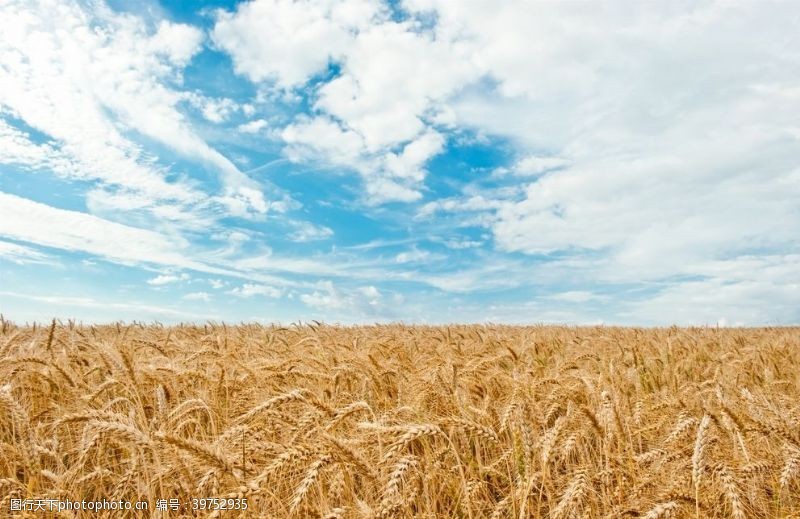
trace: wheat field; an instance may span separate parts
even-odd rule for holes
[[[345,327],[312,324],[283,327],[251,324],[190,326],[133,325],[83,326],[71,322],[22,327],[3,319],[0,354],[0,516],[43,517],[43,513],[10,510],[12,500],[31,499],[148,501],[148,512],[63,512],[57,517],[459,517],[468,518],[735,517],[800,517],[800,328],[725,329],[677,327],[656,329],[478,325],[441,327],[396,325]],[[195,510],[190,503],[196,498],[246,500],[248,510]],[[155,502],[163,499],[181,503],[178,510],[156,511]]]

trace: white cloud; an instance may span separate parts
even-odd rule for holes
[[[562,292],[549,296],[549,299],[574,303],[584,303],[598,298],[597,294],[587,291],[575,290],[577,291],[572,291]]]
[[[14,127],[4,120],[0,118],[0,163],[24,166],[34,170],[46,170],[65,178],[81,180],[100,180],[106,184],[131,190],[145,195],[134,195],[143,200],[145,206],[151,206],[154,200],[171,199],[181,202],[189,202],[196,201],[200,195],[188,186],[165,182],[161,170],[146,165],[140,160],[141,152],[134,145],[125,141],[109,128],[110,134],[101,139],[98,130],[97,141],[74,144],[46,142],[39,144],[33,142],[29,133]],[[0,91],[0,106],[2,106],[2,95]],[[109,139],[118,141],[110,144]]]
[[[13,195],[0,192],[0,237],[63,250],[87,253],[112,262],[127,265],[155,265],[177,269],[192,270],[209,274],[235,277],[282,286],[298,284],[265,272],[286,272],[304,275],[350,275],[361,264],[343,265],[332,264],[331,260],[321,261],[306,258],[278,257],[266,254],[241,258],[230,258],[231,249],[214,252],[200,250],[183,237],[116,223],[89,214],[56,208]],[[261,294],[278,298],[280,290],[255,284],[234,288],[238,294],[249,295]],[[186,279],[188,274],[163,274],[151,279],[153,286]],[[245,233],[233,231],[220,237],[231,240],[234,245],[249,238]],[[377,272],[366,272],[370,275],[379,276]]]
[[[530,155],[516,162],[510,169],[502,168],[497,171],[501,175],[510,173],[521,177],[532,176],[536,176],[546,172],[563,168],[571,164],[568,160],[558,157]]]
[[[327,320],[334,320],[348,323],[370,321],[389,321],[396,320],[398,315],[402,315],[399,309],[405,301],[401,294],[382,291],[372,285],[357,287],[346,287],[338,286],[328,280],[316,282],[313,292],[300,294],[300,300],[316,314],[317,318]]]
[[[369,251],[375,249],[379,249],[393,247],[399,245],[403,245],[417,242],[418,240],[414,238],[406,238],[404,239],[391,240],[383,239],[376,239],[363,243],[346,247],[347,249],[359,251]]]
[[[317,161],[354,170],[360,174],[366,182],[366,192],[364,198],[369,204],[378,204],[390,201],[399,201],[408,202],[417,200],[422,196],[415,185],[423,174],[421,169],[424,159],[415,162],[402,151],[398,153],[385,150],[370,152],[362,135],[324,115],[311,118],[300,116],[294,122],[283,129],[281,136],[286,144],[285,152],[288,158],[294,162],[307,161]],[[405,146],[412,146],[414,140]],[[423,140],[423,151],[426,144]]]
[[[212,98],[197,93],[185,94],[186,99],[195,107],[199,110],[204,119],[217,124],[225,122],[236,112],[242,109],[240,105],[231,99],[227,98]]]
[[[34,168],[48,168],[60,173],[69,173],[68,164],[63,164],[64,160],[52,146],[46,143],[41,145],[31,142],[29,134],[11,126],[4,120],[0,118],[0,163],[29,165]]]
[[[399,253],[395,257],[395,262],[400,264],[421,262],[431,260],[434,256],[430,252],[422,250],[415,248]],[[438,259],[440,257],[435,257]]]
[[[266,285],[260,284],[244,284],[241,286],[235,287],[227,293],[242,298],[250,298],[257,295],[273,298],[278,298],[282,296],[283,292],[281,289]]]
[[[188,244],[184,239],[164,235],[154,231],[132,227],[102,219],[89,214],[59,209],[16,196],[0,192],[0,236],[48,247],[89,253],[112,261],[128,264],[158,264],[207,271],[218,270],[190,258],[185,254]]]
[[[312,75],[323,71],[330,60],[340,57],[352,43],[352,32],[368,24],[372,19],[382,16],[380,3],[367,0],[340,2],[321,0],[257,0],[240,4],[235,12],[217,11],[217,22],[212,32],[214,43],[232,55],[237,73],[245,74],[255,81],[272,80],[282,87],[302,86]]]
[[[219,208],[201,200],[198,204],[191,203],[187,204],[157,200],[138,191],[133,191],[126,189],[116,189],[105,187],[96,187],[85,192],[85,205],[90,213],[102,218],[142,227],[148,227],[157,226],[164,229],[171,228],[172,232],[187,231],[194,232],[203,231],[215,225],[219,217]]]
[[[457,293],[469,293],[478,291],[514,288],[518,288],[530,283],[530,276],[525,277],[525,272],[520,272],[519,265],[511,265],[507,262],[496,260],[492,262],[485,262],[481,266],[458,269],[440,273],[415,273],[411,279],[434,287],[446,292]]]
[[[432,157],[438,154],[444,148],[444,139],[441,134],[430,130],[418,136],[403,147],[402,152],[398,153],[389,152],[382,157],[384,164],[384,169],[390,177],[412,182],[421,182],[424,178],[426,173],[423,168],[426,162]]]
[[[464,55],[449,43],[435,39],[412,22],[384,22],[356,35],[353,46],[342,61],[342,74],[320,87],[317,107],[345,123],[364,138],[366,151],[374,151],[411,141],[426,133],[425,115],[473,77],[475,70],[469,56]]]
[[[318,289],[311,293],[303,294],[300,297],[302,302],[311,307],[323,310],[339,310],[345,307],[348,303],[346,297],[338,291],[331,281],[323,281],[316,284]]]
[[[35,169],[49,165],[59,175],[103,182],[107,185],[143,192],[155,200],[173,199],[183,202],[196,202],[201,196],[185,185],[166,180],[166,171],[125,134],[128,128],[163,143],[185,157],[212,165],[224,180],[224,202],[236,198],[256,212],[265,212],[267,206],[256,184],[241,173],[227,158],[211,147],[192,130],[177,107],[184,96],[170,87],[182,69],[201,46],[204,35],[195,27],[163,21],[153,31],[143,20],[131,15],[116,14],[100,2],[91,3],[92,8],[60,0],[48,1],[5,1],[0,8],[5,30],[0,46],[0,107],[52,139],[45,145],[31,143],[27,136],[18,134],[13,137],[27,150],[28,155],[17,153],[16,159]]]
[[[375,287],[370,285],[370,286],[363,287],[359,289],[362,294],[372,299],[380,299],[381,295],[380,291]]]
[[[441,242],[448,248],[457,250],[462,249],[468,249],[481,247],[484,243],[483,241],[475,240],[471,240],[464,238],[453,238]]]
[[[154,35],[148,40],[148,44],[154,53],[164,55],[175,66],[182,67],[188,64],[188,63],[198,51],[202,43],[203,35],[198,29],[188,25],[172,23],[163,19],[159,24],[158,28]]]
[[[800,216],[790,202],[800,196],[800,172],[794,159],[800,152],[793,113],[800,110],[800,95],[787,87],[796,83],[797,52],[785,45],[796,31],[797,6],[766,12],[755,5],[737,6],[716,2],[650,9],[543,3],[517,2],[459,5],[441,1],[419,0],[406,5],[436,10],[439,38],[473,42],[473,54],[497,86],[476,86],[451,103],[456,123],[511,138],[526,157],[511,169],[516,175],[549,173],[526,187],[523,200],[498,200],[485,210],[495,214],[488,220],[500,249],[536,254],[590,250],[611,260],[609,267],[643,279],[678,274],[688,262],[724,258],[756,248],[796,247]],[[422,209],[422,215],[448,208],[448,201],[438,201]],[[760,32],[753,27],[771,27]]]
[[[282,136],[287,145],[287,155],[294,160],[315,159],[354,169],[361,174],[367,185],[366,200],[372,203],[391,201],[413,201],[420,198],[419,185],[425,177],[425,163],[443,149],[445,139],[426,119],[436,119],[437,103],[459,89],[474,73],[475,67],[471,60],[448,42],[441,42],[427,33],[414,21],[401,22],[390,20],[386,6],[376,1],[354,0],[343,2],[313,0],[294,2],[275,0],[256,0],[240,5],[235,13],[220,12],[213,33],[214,40],[233,57],[237,72],[245,74],[255,82],[270,81],[282,87],[300,86],[333,61],[341,67],[341,74],[319,87],[314,107],[319,114],[312,118],[301,117],[284,129]]]
[[[29,247],[5,241],[0,240],[0,258],[17,264],[40,263],[45,263],[50,261],[49,257],[45,254]]]
[[[713,149],[711,143],[705,142],[703,156],[716,154],[718,165],[703,171],[688,163],[692,152],[685,145],[683,159],[659,163],[654,160],[630,161],[624,171],[615,163],[572,168],[562,173],[549,175],[528,187],[525,200],[505,203],[497,212],[498,219],[493,228],[497,243],[504,249],[540,253],[577,248],[609,250],[620,263],[627,266],[648,267],[655,271],[690,261],[757,247],[783,245],[795,241],[800,223],[800,217],[790,209],[790,200],[800,197],[800,184],[790,180],[798,176],[789,162],[763,165],[761,175],[754,175],[748,164],[750,159],[744,144],[734,150]]]
[[[742,282],[705,266],[761,252],[764,262],[775,250],[797,251],[800,216],[793,201],[800,196],[799,140],[795,113],[800,111],[800,97],[795,86],[800,55],[790,46],[800,11],[797,5],[766,11],[753,4],[733,6],[723,1],[629,9],[624,3],[598,5],[520,2],[458,4],[441,0],[412,0],[404,5],[435,12],[437,39],[465,45],[490,82],[477,82],[446,102],[450,124],[509,139],[523,158],[507,171],[518,177],[546,175],[524,186],[522,197],[470,195],[431,202],[418,211],[422,218],[441,212],[483,211],[500,250],[554,256],[548,262],[567,279],[577,273],[582,279],[627,282],[663,279],[663,300],[656,297],[640,311],[686,322],[691,311],[678,311],[678,296],[703,301],[706,288],[720,286],[729,299],[729,322],[756,317],[753,308],[737,316],[732,308],[749,308],[744,287],[773,287],[771,278]],[[712,323],[721,316],[716,299],[703,319]],[[700,275],[702,282],[676,283],[675,276]],[[788,268],[791,255],[769,259]]]
[[[378,307],[382,302],[383,296],[379,290],[375,287],[370,285],[371,286],[362,287],[357,290],[366,298],[367,304],[373,307]]]
[[[236,268],[246,271],[251,270],[278,272],[286,272],[300,274],[330,276],[356,274],[355,271],[360,267],[367,266],[362,264],[348,265],[328,259],[320,259],[304,257],[290,257],[273,255],[270,253],[254,255],[234,260],[231,264]]]
[[[784,255],[744,256],[729,260],[709,262],[692,266],[688,270],[695,273],[700,279],[678,281],[670,284],[657,293],[635,304],[629,304],[625,315],[626,320],[634,319],[649,324],[671,321],[683,324],[712,324],[722,321],[730,323],[746,323],[750,325],[784,325],[796,323],[800,320],[800,311],[797,304],[797,295],[800,291],[800,254]]]
[[[364,160],[361,156],[364,145],[363,138],[354,131],[343,128],[340,124],[329,118],[323,117],[308,118],[300,116],[296,122],[287,126],[281,133],[282,139],[288,144],[287,153],[290,159],[297,161],[314,158],[316,154],[321,154],[328,160],[338,164],[351,165],[357,168],[361,167],[360,161]]]
[[[230,99],[181,90],[182,70],[203,46],[204,34],[191,26],[114,13],[101,2],[0,0],[4,30],[0,45],[0,162],[88,182],[86,214],[58,209],[0,192],[0,235],[23,243],[84,252],[119,263],[158,265],[166,277],[183,268],[243,278],[248,284],[232,289],[243,297],[293,286],[307,306],[374,316],[392,296],[378,282],[391,280],[421,283],[457,293],[518,287],[535,279],[543,282],[546,302],[583,303],[603,295],[596,286],[627,282],[648,290],[614,296],[629,319],[746,322],[798,318],[790,303],[797,278],[800,183],[798,52],[793,43],[800,5],[785,3],[773,9],[717,1],[633,6],[627,3],[580,4],[507,0],[489,3],[415,0],[390,5],[378,0],[256,0],[240,3],[233,12],[218,11],[210,39],[232,57],[236,71],[257,83],[257,99]],[[440,242],[476,263],[448,265],[447,270],[408,271],[407,263],[432,259],[419,250],[380,254],[381,261],[353,260],[370,245],[341,254],[290,257],[268,254],[264,243],[231,239],[212,252],[188,241],[225,226],[220,215],[267,219],[260,213],[286,213],[300,205],[277,190],[269,196],[192,128],[180,109],[193,107],[209,121],[231,123],[230,141],[275,138],[289,160],[314,162],[359,174],[365,185],[359,194],[369,203],[421,200],[409,233],[424,222],[439,236],[470,234],[458,228],[486,227],[481,239]],[[426,191],[429,164],[452,143],[466,147],[472,139],[501,153],[505,169],[448,170]],[[210,196],[145,149],[152,140],[221,174],[220,191]],[[276,227],[298,242],[332,237],[328,227],[281,220]],[[13,261],[38,261],[39,249],[0,241],[0,256]],[[377,284],[361,289],[308,280],[315,275]],[[303,114],[273,116],[265,102],[297,107]],[[436,199],[438,194],[476,176],[459,194]],[[369,210],[377,218],[399,214],[391,207]],[[290,273],[292,281],[270,278],[264,272]],[[481,249],[481,243],[497,247],[495,254]]]
[[[288,273],[303,276],[344,276],[365,279],[383,279],[387,274],[379,262],[353,261],[352,257],[332,256],[319,258],[274,256],[270,253],[240,258],[238,252],[231,259],[226,251],[216,252],[199,249],[180,237],[112,222],[89,214],[60,209],[19,197],[0,192],[0,237],[67,251],[87,253],[110,262],[126,265],[145,265],[188,270],[245,279],[251,282],[232,289],[231,294],[243,297],[262,295],[269,297],[280,297],[287,286],[308,286],[309,281],[294,281],[268,273]],[[151,278],[149,285],[159,286],[188,279],[189,273],[176,274],[167,272]],[[246,239],[246,234],[234,231],[219,237],[235,241]],[[31,254],[29,248],[9,247],[7,252],[18,259],[20,253]]]
[[[315,224],[308,222],[295,222],[292,224],[296,229],[288,236],[291,241],[300,242],[306,242],[322,240],[330,238],[334,235],[333,230],[325,226]]]
[[[84,252],[112,262],[128,265],[156,265],[247,279],[270,284],[249,283],[232,289],[231,294],[246,297],[257,295],[280,298],[283,289],[273,287],[300,286],[309,284],[288,280],[267,273],[273,272],[297,274],[304,276],[336,276],[352,278],[382,280],[391,275],[379,261],[355,261],[348,257],[333,256],[318,258],[277,256],[270,253],[240,258],[228,258],[228,252],[200,254],[184,239],[150,230],[133,227],[105,220],[89,214],[59,209],[26,199],[0,192],[0,237],[68,251]],[[151,279],[151,285],[156,286],[181,280],[189,274],[162,274]],[[235,241],[245,239],[246,234],[235,232],[226,236]]]
[[[180,275],[170,274],[162,274],[148,280],[147,281],[148,285],[159,286],[164,285],[181,281],[189,280],[190,276],[186,273],[181,273]]]
[[[263,129],[268,126],[267,120],[262,119],[256,119],[242,124],[237,127],[238,131],[245,133],[252,134],[256,134]]]
[[[228,284],[224,281],[219,279],[209,279],[208,282],[212,288],[217,290],[221,289]]]
[[[183,296],[182,295],[182,299],[190,301],[196,301],[211,302],[211,295],[205,292],[192,292],[194,293],[189,293]]]
[[[138,303],[99,300],[89,297],[75,297],[71,296],[26,294],[8,291],[0,291],[0,297],[31,301],[37,303],[36,310],[31,313],[33,318],[48,322],[56,314],[62,317],[86,319],[92,322],[117,322],[121,314],[132,320],[150,320],[162,322],[165,318],[174,322],[189,320],[197,322],[212,319],[214,316],[186,312],[167,307]],[[42,306],[54,309],[45,311]]]
[[[272,79],[283,85],[301,85],[333,59],[342,73],[318,87],[314,118],[299,119],[282,131],[289,156],[297,161],[313,157],[354,168],[367,180],[367,196],[374,202],[418,199],[426,161],[441,151],[445,139],[430,123],[446,112],[449,123],[511,138],[524,158],[509,171],[519,176],[549,175],[528,187],[523,201],[490,200],[480,197],[435,201],[421,209],[421,217],[440,211],[497,210],[497,217],[489,220],[500,248],[537,254],[578,249],[611,250],[624,262],[679,261],[741,248],[754,240],[765,247],[784,242],[800,226],[790,201],[798,196],[798,173],[791,160],[800,150],[794,113],[800,109],[800,98],[792,88],[798,55],[783,43],[792,39],[797,9],[764,11],[754,4],[735,9],[728,4],[711,2],[689,6],[627,9],[620,3],[609,7],[513,1],[463,5],[442,0],[413,0],[402,4],[412,11],[436,13],[431,31],[411,20],[402,22],[371,15],[346,35],[328,33],[338,30],[326,2],[255,1],[219,18],[218,29],[230,29],[234,23],[255,27],[265,23],[294,29],[301,19],[315,29],[296,37],[287,30],[280,50],[273,47],[267,32],[239,31],[228,49],[243,72],[256,81]],[[332,39],[333,45],[310,51],[311,35]],[[753,33],[754,22],[772,29],[758,32],[752,40],[740,36]],[[709,229],[710,239],[698,236],[697,228]],[[269,58],[288,48],[277,64]]]
[[[483,195],[469,195],[462,197],[453,197],[440,199],[424,204],[417,212],[414,219],[424,219],[433,215],[438,212],[483,212],[501,208],[506,203],[502,200],[488,198]]]

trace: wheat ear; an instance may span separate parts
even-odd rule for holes
[[[708,431],[711,421],[710,415],[705,414],[699,424],[696,437],[692,459],[692,479],[695,491],[696,515],[699,518],[699,499],[701,479],[706,466],[705,453],[706,448],[709,442],[709,435]]]

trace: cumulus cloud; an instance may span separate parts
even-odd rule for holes
[[[163,19],[159,24],[157,30],[147,42],[149,48],[156,54],[164,56],[174,65],[180,67],[186,66],[198,51],[203,39],[203,34],[196,28],[185,24],[173,23]]]
[[[289,156],[296,160],[317,157],[354,168],[366,178],[368,196],[375,202],[420,199],[417,187],[425,178],[425,162],[442,150],[445,139],[432,114],[447,113],[450,123],[512,138],[524,156],[507,171],[522,177],[549,174],[527,188],[524,200],[486,202],[499,212],[493,228],[498,245],[506,250],[539,253],[578,248],[615,248],[628,259],[648,249],[659,235],[662,248],[675,249],[677,258],[692,247],[705,254],[708,249],[686,235],[699,225],[712,229],[714,249],[769,233],[771,243],[785,239],[785,233],[775,233],[768,222],[780,222],[781,231],[797,228],[796,213],[786,211],[786,201],[797,195],[791,161],[800,142],[787,106],[797,106],[799,96],[791,89],[793,69],[782,65],[798,58],[784,43],[796,29],[785,13],[713,2],[657,9],[590,6],[515,1],[464,5],[438,0],[414,0],[403,3],[410,19],[386,18],[374,4],[360,24],[342,32],[329,3],[256,0],[218,17],[217,41],[237,60],[239,71],[257,81],[272,80],[291,87],[303,84],[332,61],[338,64],[341,73],[317,87],[314,106],[321,114],[293,121],[282,133]],[[296,28],[302,19],[311,33],[295,36],[286,31],[288,53],[278,59],[267,32],[230,31],[239,24]],[[770,28],[750,40],[741,38],[755,20]],[[422,209],[421,215],[448,209],[448,201],[436,201]],[[316,36],[334,43],[312,52]],[[420,21],[432,12],[435,22],[426,27]],[[755,166],[768,149],[772,160]],[[473,197],[468,208],[479,209],[480,197]],[[760,197],[746,197],[755,189]]]
[[[257,0],[240,4],[234,12],[219,10],[217,14],[217,22],[212,32],[214,42],[232,55],[236,72],[246,75],[254,81],[272,80],[282,87],[292,87],[302,85],[313,75],[323,71],[330,61],[339,57],[352,45],[352,32],[368,25],[373,19],[386,17],[386,13],[379,2],[367,0],[340,2],[325,0]]]
[[[800,57],[788,43],[796,31],[797,6],[767,12],[755,6],[716,2],[629,9],[622,4],[586,5],[522,2],[459,5],[439,0],[413,0],[405,5],[436,15],[435,31],[440,40],[471,41],[473,56],[493,82],[474,85],[449,102],[452,123],[510,139],[523,158],[507,169],[508,176],[540,177],[524,185],[522,196],[477,198],[473,195],[428,203],[418,212],[423,218],[440,211],[486,211],[482,224],[489,227],[499,250],[553,256],[567,277],[578,272],[587,281],[636,282],[661,279],[665,288],[646,302],[637,301],[639,313],[687,322],[693,310],[708,323],[720,317],[689,303],[687,312],[677,311],[679,299],[702,301],[709,286],[727,287],[729,321],[763,322],[767,313],[733,311],[749,306],[744,287],[766,290],[779,301],[784,297],[770,276],[744,282],[709,266],[753,257],[753,250],[765,251],[760,260],[790,268],[791,257],[771,254],[774,250],[797,251],[800,216],[792,203],[800,194],[800,172],[794,159],[800,152],[797,125],[792,116],[800,107],[796,70]],[[703,282],[675,283],[675,276],[699,275]]]
[[[440,42],[413,20],[397,21],[390,17],[388,6],[378,1],[352,0],[347,2],[266,0],[255,0],[240,5],[235,12],[220,11],[212,34],[216,44],[231,54],[238,72],[257,82],[269,81],[283,87],[295,87],[304,84],[334,62],[341,68],[341,74],[319,86],[314,107],[320,114],[301,118],[286,127],[282,133],[288,156],[294,160],[319,160],[351,168],[360,173],[367,184],[367,200],[372,203],[391,201],[413,201],[420,198],[419,185],[425,177],[425,164],[443,149],[445,139],[428,119],[433,120],[440,101],[456,91],[473,73],[474,68],[469,59],[447,42]]]
[[[798,61],[797,53],[783,43],[796,29],[791,21],[800,11],[792,7],[793,15],[715,2],[650,9],[538,3],[457,6],[443,1],[414,0],[409,7],[437,12],[437,32],[443,39],[468,36],[475,42],[474,54],[497,84],[492,87],[476,88],[451,103],[457,123],[513,139],[520,149],[535,151],[509,169],[514,175],[546,175],[527,185],[522,199],[492,201],[488,223],[500,249],[536,254],[589,250],[608,258],[608,270],[618,269],[639,279],[681,274],[689,263],[746,254],[752,247],[768,249],[796,243],[800,217],[790,204],[800,193],[799,172],[794,160],[800,149],[790,114],[800,107],[800,95],[787,87],[796,81],[795,71],[783,64]],[[754,23],[772,28],[743,41],[740,34],[750,34]],[[448,208],[445,200],[423,208],[423,214]],[[522,36],[527,45],[511,44]]]

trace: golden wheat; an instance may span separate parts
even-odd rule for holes
[[[128,513],[133,517],[154,517],[157,500],[178,500],[180,508],[168,517],[428,517],[500,518],[555,517],[729,518],[800,517],[800,328],[727,329],[522,327],[486,325],[438,327],[401,325],[342,327],[317,324],[285,327],[248,324],[82,326],[73,322],[21,327],[3,319],[0,350],[0,517],[13,516],[11,500],[26,499],[148,501],[150,511]],[[193,510],[192,499],[247,500],[247,511]],[[71,517],[116,517],[120,513],[77,511]]]

